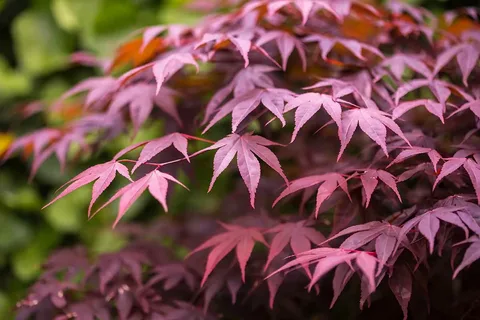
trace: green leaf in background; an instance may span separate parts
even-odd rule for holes
[[[6,293],[2,292],[0,292],[0,314],[5,315],[9,314],[11,312],[10,307],[10,302]],[[2,0],[0,0],[0,10],[2,5]]]
[[[89,202],[89,200],[91,193],[91,188],[80,188],[70,195],[69,196],[58,201],[53,205],[46,208],[41,214],[44,214],[47,221],[54,229],[60,232],[76,232],[80,230],[83,225],[87,222],[86,207]]]
[[[12,264],[14,274],[23,281],[28,281],[38,276],[41,270],[41,267],[52,248],[56,246],[60,235],[50,228],[49,227],[45,227],[38,230],[31,244],[22,250],[18,251],[13,255]]]
[[[51,9],[54,17],[59,26],[66,31],[71,32],[75,32],[89,27],[95,19],[96,13],[101,0],[51,0]]]
[[[30,78],[25,74],[21,72],[16,71],[10,68],[5,60],[0,56],[0,99],[4,99],[27,94],[32,90],[32,86]]]
[[[14,186],[10,185],[10,188],[0,188],[0,196],[3,202],[7,207],[15,210],[26,211],[36,211],[41,208],[42,200],[38,192],[34,187],[27,185],[18,188]],[[4,177],[3,174],[0,178]]]
[[[66,65],[68,61],[69,55],[73,48],[73,39],[58,28],[48,11],[41,11],[27,10],[20,15],[13,23],[13,34],[17,54],[21,69],[28,74],[33,75],[42,75],[59,69]]]
[[[13,250],[26,244],[31,240],[32,236],[31,231],[25,223],[21,219],[4,212],[0,212],[0,252],[4,253],[13,251]]]
[[[123,29],[127,29],[136,23],[136,12],[138,11],[133,1],[125,0],[104,0],[102,1],[95,19],[94,28],[96,34],[103,34],[121,31]]]
[[[98,254],[117,251],[123,248],[127,244],[127,240],[119,234],[113,231],[108,229],[103,229],[105,230],[95,232],[95,236],[92,239],[90,246],[92,253]]]
[[[181,20],[183,24],[192,25],[197,23],[201,16],[197,13],[193,11],[189,11],[183,10],[187,4],[191,1],[187,0],[171,0],[165,2],[163,6],[159,10],[157,16],[158,20],[165,24],[176,24]]]

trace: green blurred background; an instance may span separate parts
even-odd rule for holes
[[[18,113],[18,107],[32,101],[39,101],[47,105],[56,99],[63,92],[81,79],[95,75],[95,69],[70,64],[70,54],[76,51],[86,51],[102,57],[111,57],[121,41],[126,39],[131,32],[147,25],[170,23],[194,23],[199,16],[183,8],[187,0],[0,0],[0,156],[14,137],[43,126],[54,126],[66,120],[68,115],[43,112],[21,120]],[[116,151],[131,142],[127,136],[116,140],[95,157],[61,173],[55,159],[47,160],[31,183],[27,183],[29,172],[29,162],[16,158],[5,163],[0,170],[0,319],[10,319],[15,302],[25,295],[25,290],[40,273],[42,263],[53,249],[83,243],[95,254],[118,249],[127,241],[112,231],[111,225],[115,215],[116,206],[111,206],[93,219],[87,222],[86,211],[90,196],[90,188],[83,188],[45,210],[40,210],[57,188],[76,173],[91,164],[109,160]],[[142,212],[147,210],[150,217],[160,212],[157,206],[149,204],[149,198],[142,197],[129,212],[125,219],[141,219]],[[430,1],[408,1],[422,3],[438,11],[465,5],[475,5],[477,1]],[[184,210],[186,206],[182,191],[178,190],[169,202],[170,211]],[[135,140],[144,140],[157,136],[161,130],[161,123],[152,125],[138,134]],[[204,194],[188,196],[191,207],[195,206],[195,201]],[[202,201],[203,206],[214,206],[211,202]]]
[[[118,45],[134,31],[144,26],[172,22],[192,23],[196,18],[195,14],[183,9],[185,1],[178,0],[0,0],[0,156],[14,137],[43,126],[54,126],[66,120],[67,115],[43,112],[21,120],[18,113],[19,107],[32,101],[39,101],[47,105],[56,99],[64,91],[80,80],[96,74],[93,68],[75,66],[70,61],[70,55],[77,51],[86,51],[102,57],[112,57]],[[26,289],[40,273],[42,263],[52,250],[60,247],[83,243],[93,252],[98,253],[119,249],[126,241],[112,231],[111,227],[115,212],[115,205],[88,222],[86,212],[91,192],[89,188],[82,188],[65,199],[46,209],[40,209],[59,187],[70,177],[91,164],[110,159],[118,150],[130,142],[129,137],[121,137],[89,162],[82,161],[80,167],[68,168],[62,174],[55,159],[47,160],[33,181],[28,183],[29,161],[21,161],[18,157],[6,162],[0,169],[0,319],[10,319],[15,302],[23,297]],[[157,136],[161,129],[161,123],[139,133],[135,140],[144,140]],[[148,206],[149,197],[142,197],[128,215],[127,220],[134,218]],[[157,215],[158,208],[154,207],[148,211],[153,216]]]

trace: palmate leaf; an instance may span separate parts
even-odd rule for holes
[[[378,180],[382,181],[386,185],[392,190],[394,191],[400,202],[403,202],[396,186],[397,182],[395,177],[389,173],[383,170],[376,170],[368,169],[360,175],[361,182],[365,192],[366,198],[366,202],[365,207],[368,207],[369,203],[370,203],[371,197],[376,188],[378,184]]]
[[[162,33],[166,33],[166,35],[160,36],[167,46],[173,44],[174,46],[179,47],[181,43],[181,39],[184,34],[190,32],[190,27],[185,25],[177,24],[173,25],[160,25],[147,27],[142,30],[142,45],[140,49],[142,52],[150,42],[158,36],[162,34]]]
[[[172,289],[178,286],[181,282],[185,282],[185,283],[192,292],[195,289],[196,283],[194,275],[182,264],[178,263],[171,263],[173,264],[160,265],[154,268],[153,273],[155,274],[148,280],[147,287],[156,285],[158,283],[163,281],[163,290],[167,291]]]
[[[361,60],[365,60],[366,59],[363,54],[362,50],[368,51],[374,54],[379,57],[383,58],[383,55],[377,48],[353,39],[340,38],[334,37],[330,37],[323,35],[316,34],[308,36],[303,39],[304,42],[317,42],[319,47],[321,51],[321,56],[323,60],[328,60],[328,55],[334,47],[335,45],[339,44],[347,49],[356,57]]]
[[[433,253],[435,241],[435,236],[436,236],[440,226],[440,221],[442,221],[460,228],[465,232],[465,236],[468,237],[469,232],[468,230],[470,229],[478,234],[479,230],[479,226],[472,216],[463,210],[463,208],[454,206],[455,207],[439,207],[426,212],[410,220],[402,226],[399,238],[403,240],[409,232],[411,230],[415,227],[427,240],[429,244],[429,250],[430,254]]]
[[[291,142],[293,142],[298,134],[299,130],[304,126],[306,122],[310,119],[323,107],[325,110],[340,129],[342,128],[341,119],[342,110],[340,104],[334,100],[330,95],[315,93],[310,93],[302,94],[295,98],[290,100],[286,105],[283,112],[288,112],[296,108],[295,117],[295,128],[292,137]]]
[[[228,85],[215,92],[205,109],[205,115],[202,122],[202,125],[206,125],[209,119],[211,119],[214,114],[219,112],[218,108],[227,98],[231,93],[235,99],[257,88],[274,88],[273,80],[266,74],[277,70],[276,68],[265,65],[250,65],[247,67],[242,69],[236,74]]]
[[[242,178],[250,193],[250,202],[252,207],[254,207],[256,190],[259,183],[261,170],[259,161],[257,160],[256,156],[263,160],[269,166],[279,174],[285,181],[288,185],[288,180],[284,174],[280,164],[275,154],[266,147],[280,144],[268,140],[262,137],[249,134],[239,135],[234,133],[220,140],[213,145],[202,150],[192,156],[206,151],[219,149],[215,155],[213,175],[209,188],[210,191],[219,175],[226,169],[235,156],[237,156],[237,165]]]
[[[18,138],[11,144],[3,156],[1,161],[4,161],[12,156],[12,154],[22,148],[26,157],[33,153],[33,159],[30,177],[31,180],[36,174],[41,165],[52,155],[56,155],[59,162],[61,171],[63,171],[66,165],[68,151],[70,150],[71,146],[75,144],[80,146],[83,152],[88,150],[88,146],[85,139],[86,130],[78,122],[78,126],[73,125],[69,128],[64,130],[50,128],[42,129]]]
[[[109,107],[109,112],[116,113],[120,111],[123,107],[128,105],[130,116],[136,133],[150,115],[154,105],[156,105],[163,111],[174,119],[179,125],[183,124],[176,108],[175,99],[178,94],[177,92],[165,86],[162,87],[158,93],[156,93],[156,89],[154,85],[139,83],[127,87],[115,94]]]
[[[287,89],[273,88],[265,88],[263,89],[254,89],[240,96],[234,98],[223,105],[213,117],[204,130],[203,134],[219,121],[231,113],[232,115],[232,132],[237,131],[239,124],[261,104],[268,110],[274,114],[281,122],[284,127],[286,122],[283,116],[286,103],[294,98],[295,94]]]
[[[131,181],[131,179],[127,167],[120,163],[114,160],[113,160],[106,163],[93,166],[71,179],[66,185],[68,185],[62,192],[46,205],[45,204],[44,208],[48,206],[72,192],[81,187],[94,181],[95,181],[92,191],[92,196],[88,211],[89,217],[93,205],[100,196],[112,182],[115,177],[117,172]]]
[[[477,64],[480,56],[480,48],[478,45],[467,43],[461,43],[450,48],[441,53],[437,58],[434,70],[434,74],[437,74],[442,69],[455,57],[460,68],[464,85],[468,86],[467,80],[472,71]]]
[[[376,273],[377,277],[382,271],[382,268],[386,265],[389,260],[395,256],[400,247],[409,243],[407,242],[401,243],[401,228],[386,222],[373,221],[368,223],[357,225],[347,228],[326,240],[325,242],[329,242],[335,239],[346,235],[351,234],[348,238],[343,241],[339,248],[355,250],[373,243],[375,244],[375,251],[378,261],[378,268]]]
[[[435,181],[433,185],[433,191],[436,187],[443,179],[459,169],[459,168],[463,167],[468,174],[470,180],[474,188],[479,203],[480,205],[480,166],[475,159],[466,158],[474,153],[468,151],[465,153],[461,153],[462,149],[451,158],[447,159],[443,165],[440,172]]]
[[[442,123],[444,123],[444,113],[446,112],[446,108],[444,104],[428,99],[422,99],[418,100],[408,101],[400,103],[396,106],[392,113],[392,119],[396,119],[400,117],[405,113],[413,109],[418,107],[423,106],[427,109],[427,111],[439,118]]]
[[[144,147],[143,148],[135,165],[132,169],[132,173],[141,166],[160,153],[169,147],[172,146],[183,155],[188,162],[190,162],[190,160],[187,149],[188,145],[188,141],[186,137],[182,133],[175,132],[156,139],[146,141],[135,144],[128,147],[120,151],[114,156],[114,160],[117,160],[127,153],[140,147]]]
[[[113,226],[116,226],[126,212],[147,188],[154,197],[162,206],[166,213],[168,209],[166,200],[168,188],[168,181],[172,181],[180,185],[186,189],[189,189],[174,177],[158,170],[154,170],[137,180],[132,182],[118,191],[100,208],[96,212],[101,210],[112,202],[119,198],[120,198],[119,208],[116,219]]]
[[[460,271],[471,264],[479,259],[480,259],[480,237],[478,236],[468,238],[465,242],[470,244],[466,251],[465,252],[463,259],[456,269],[455,270],[452,278],[456,278]]]
[[[94,104],[100,102],[106,102],[111,94],[112,94],[119,88],[119,84],[116,78],[108,76],[103,77],[99,77],[87,79],[79,83],[63,94],[55,104],[53,108],[59,108],[64,100],[70,97],[86,91],[88,92],[85,98],[84,107],[86,108],[90,107]]]
[[[236,257],[239,263],[242,276],[242,281],[245,282],[245,271],[246,265],[251,255],[255,242],[260,242],[267,246],[268,245],[260,231],[256,228],[245,228],[240,226],[221,223],[222,227],[228,231],[214,236],[189,253],[189,256],[195,253],[211,247],[214,247],[209,254],[205,270],[201,284],[202,287],[210,274],[219,262],[230,252],[235,249],[236,251]]]
[[[33,157],[34,159],[40,156],[41,152],[53,141],[59,138],[63,133],[57,129],[45,128],[20,137],[14,140],[2,157],[2,161],[4,161],[12,156],[12,154],[18,150],[23,148],[26,153],[33,153]]]
[[[311,242],[318,245],[325,240],[323,235],[312,227],[313,223],[312,221],[302,220],[303,221],[280,224],[266,231],[265,234],[276,233],[272,240],[267,261],[264,267],[264,271],[268,269],[273,259],[289,244],[294,254],[298,255],[305,251],[311,250]],[[308,268],[306,268],[307,272]]]
[[[442,158],[441,156],[436,150],[429,148],[420,147],[412,146],[411,148],[405,149],[400,152],[397,156],[387,167],[387,168],[395,164],[401,163],[402,162],[412,157],[422,154],[427,154],[433,166],[435,171],[437,171],[437,167],[438,163]]]
[[[282,199],[291,194],[300,190],[308,188],[320,184],[317,191],[315,214],[316,218],[320,212],[320,208],[322,203],[330,197],[336,189],[340,187],[347,195],[350,199],[350,196],[348,189],[347,182],[343,175],[336,173],[327,173],[327,174],[311,176],[298,179],[291,182],[287,187],[277,198],[274,202],[272,206],[274,206]]]
[[[316,264],[315,268],[308,287],[309,290],[327,273],[331,270],[345,263],[350,266],[355,261],[359,272],[366,276],[368,280],[368,288],[369,292],[375,291],[377,284],[375,281],[374,276],[377,265],[377,260],[374,256],[367,252],[348,250],[333,248],[317,248],[303,252],[297,257],[280,268],[270,275],[268,276],[270,277],[280,272],[297,268],[304,265],[309,265]]]
[[[153,64],[152,69],[157,84],[156,89],[156,95],[158,95],[163,84],[168,79],[186,65],[193,65],[196,69],[198,73],[199,69],[199,66],[192,54],[188,53],[184,53],[180,52],[171,54],[161,59]]]
[[[386,143],[386,129],[387,127],[404,140],[409,145],[411,144],[407,139],[398,125],[385,113],[381,111],[369,108],[359,108],[355,109],[344,111],[342,115],[341,139],[341,146],[337,161],[341,157],[352,137],[357,127],[360,126],[360,129],[381,147],[384,153],[388,156],[388,153]]]
[[[223,47],[225,42],[228,42],[236,48],[242,57],[244,61],[244,67],[246,68],[249,64],[249,59],[248,55],[252,47],[252,42],[253,34],[249,32],[235,32],[231,33],[224,34],[220,33],[208,33],[204,34],[202,39],[196,44],[196,49],[202,46],[204,46],[212,42],[214,43],[213,50]]]
[[[306,54],[303,43],[294,36],[289,33],[281,31],[268,31],[264,33],[257,39],[255,44],[260,47],[269,42],[275,41],[277,47],[281,57],[283,70],[286,70],[288,59],[295,48],[300,58],[302,65],[304,71],[307,65],[307,61]]]
[[[395,103],[398,105],[401,98],[407,94],[413,91],[423,87],[428,87],[432,93],[441,105],[444,107],[452,92],[454,92],[466,100],[471,101],[472,97],[460,88],[450,83],[441,80],[423,79],[414,79],[404,84],[398,88],[395,94]],[[432,113],[438,116],[439,111],[433,112],[429,110]],[[423,104],[427,102],[424,101],[430,101],[425,99],[426,100],[421,100]],[[435,110],[437,109],[434,105],[433,107]]]
[[[318,10],[323,9],[331,13],[336,17],[340,19],[339,13],[343,13],[350,8],[349,3],[351,1],[347,1],[346,5],[347,7],[340,5],[337,6],[336,11],[330,3],[330,1],[320,0],[263,0],[251,3],[250,3],[245,6],[244,11],[246,13],[250,12],[265,5],[269,16],[272,16],[280,10],[290,5],[294,6],[300,13],[302,19],[302,23],[304,26],[307,22],[312,12],[316,12]]]
[[[432,75],[432,73],[425,63],[421,60],[419,56],[409,55],[399,53],[394,55],[387,58],[382,61],[381,66],[385,68],[389,68],[392,73],[396,79],[401,80],[406,68],[407,67],[416,72],[420,74],[426,78],[430,78]]]

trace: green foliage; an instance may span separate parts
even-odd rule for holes
[[[51,112],[42,112],[21,123],[9,122],[20,103],[37,100],[50,105],[74,83],[92,74],[92,70],[72,66],[68,60],[74,51],[86,51],[102,56],[111,55],[118,45],[136,30],[144,26],[178,21],[193,22],[196,14],[185,14],[181,7],[186,1],[136,0],[58,0],[7,1],[0,0],[0,14],[14,12],[13,19],[9,23],[13,39],[8,46],[14,56],[0,54],[0,157],[13,137],[44,124],[56,126],[64,122],[62,114]],[[65,245],[83,243],[95,254],[120,250],[125,244],[127,239],[110,229],[116,213],[114,207],[89,221],[85,215],[91,189],[87,188],[64,199],[54,206],[41,210],[42,206],[55,194],[55,189],[76,172],[67,167],[64,173],[59,171],[57,160],[50,159],[40,169],[34,180],[28,186],[24,182],[28,179],[30,163],[23,164],[7,162],[2,168],[0,175],[0,269],[5,280],[0,284],[0,319],[7,319],[15,304],[24,294],[26,288],[40,273],[42,264],[53,249]],[[111,158],[114,153],[131,142],[130,137],[123,136],[95,158]],[[149,204],[149,197],[143,197],[130,209],[129,218],[135,219]],[[135,139],[139,141],[155,137],[162,127],[153,126],[148,129],[140,131]],[[182,190],[176,190],[178,206],[184,205]],[[5,32],[0,35],[2,43],[10,43]],[[81,166],[89,165],[79,160]],[[111,190],[118,189],[118,183]],[[103,201],[113,194],[107,194]]]

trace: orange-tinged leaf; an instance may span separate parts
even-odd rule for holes
[[[351,17],[348,17],[344,19],[342,26],[341,24],[341,29],[343,36],[366,42],[378,35],[381,29],[374,25],[372,20],[362,19],[355,19]]]
[[[459,17],[449,26],[446,29],[447,32],[452,34],[456,36],[461,36],[463,32],[471,30],[480,30],[480,24],[476,22],[471,19],[464,17]]]
[[[127,64],[131,64],[135,67],[139,66],[150,61],[165,48],[165,44],[161,38],[156,38],[151,41],[142,49],[142,40],[143,39],[139,38],[126,43],[119,48],[118,47],[117,53],[109,69],[111,71],[119,67],[123,66]]]

